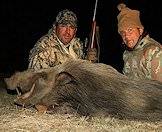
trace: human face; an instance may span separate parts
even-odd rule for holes
[[[57,25],[56,29],[56,33],[59,39],[62,43],[66,45],[67,44],[75,37],[77,29],[73,26],[70,24],[62,25],[64,24],[61,24]]]
[[[127,46],[129,48],[133,49],[135,45],[136,45],[138,41],[140,36],[142,35],[143,31],[143,29],[135,27],[129,27],[125,29],[120,32],[120,34],[124,42]]]

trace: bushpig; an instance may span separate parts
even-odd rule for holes
[[[92,63],[88,61],[84,60],[70,60],[62,64],[55,67],[38,71],[27,70],[23,72],[17,73],[5,80],[9,89],[16,89],[16,87],[20,87],[22,94],[14,101],[18,104],[25,106],[39,105],[40,104],[46,106],[48,109],[52,106],[58,106],[64,103],[68,103],[78,114],[86,116],[91,116],[102,115],[116,117],[121,119],[142,120],[156,121],[162,119],[162,83],[154,80],[132,80],[120,73],[112,67],[108,65],[101,63]]]

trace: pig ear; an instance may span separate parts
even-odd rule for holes
[[[75,78],[70,74],[66,72],[63,72],[59,73],[56,77],[56,81],[55,79],[56,84],[60,85],[64,85],[70,83],[74,83],[75,82]]]

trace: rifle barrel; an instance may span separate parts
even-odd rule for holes
[[[93,21],[95,21],[96,12],[98,0],[96,0],[95,3],[95,5],[93,17]]]

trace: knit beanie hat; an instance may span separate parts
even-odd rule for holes
[[[75,27],[77,27],[77,18],[75,13],[67,9],[64,10],[59,12],[56,18],[56,24],[62,24],[67,25],[65,24],[70,24]]]
[[[127,7],[126,6],[126,5],[122,3],[117,6],[117,7],[120,12],[117,17],[118,21],[118,32],[122,31],[122,30],[127,28],[129,27],[133,27],[142,28],[142,29],[144,28],[142,24],[141,25],[140,16],[140,12],[137,10],[133,10]]]

